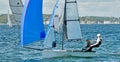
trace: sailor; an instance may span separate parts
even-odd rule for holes
[[[85,48],[82,48],[82,51],[87,52],[93,51],[92,50],[92,48],[90,48],[91,42],[90,44],[90,40],[87,39],[86,41],[87,45],[86,44]]]
[[[101,45],[102,41],[101,35],[99,34],[97,34],[97,39],[95,43],[89,46],[92,47],[99,47]]]
[[[92,48],[97,47],[99,47],[101,45],[102,41],[101,35],[99,34],[97,34],[97,39],[95,43],[91,45],[89,40],[86,40],[87,44],[87,45],[84,50],[83,48],[82,51],[88,52],[92,51]]]
[[[52,47],[55,48],[56,46],[56,42],[55,40],[52,44]]]

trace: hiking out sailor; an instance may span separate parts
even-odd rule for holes
[[[87,45],[84,49],[81,50],[87,52],[93,51],[92,50],[92,48],[97,47],[99,47],[101,45],[102,41],[101,35],[99,34],[97,34],[97,39],[95,43],[94,44],[90,44],[90,42],[91,41],[87,40],[86,39]]]
[[[82,47],[82,51],[85,51],[83,52],[88,51],[92,51],[92,48],[90,48],[91,42],[90,44],[90,40],[87,39],[86,42],[87,45],[83,48]]]
[[[99,34],[97,34],[97,39],[95,43],[89,46],[92,47],[99,47],[101,45],[102,41],[101,35]]]

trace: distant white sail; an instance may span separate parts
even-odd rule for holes
[[[9,27],[12,27],[12,24],[9,13],[9,9],[8,11],[8,13],[7,17],[8,23],[7,23]]]
[[[9,0],[9,4],[13,14],[15,19],[16,23],[19,24],[21,23],[22,15],[23,8],[23,4],[21,0]]]

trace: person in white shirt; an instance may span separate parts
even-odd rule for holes
[[[87,52],[91,52],[92,50],[92,48],[97,47],[99,47],[101,45],[102,41],[101,35],[99,34],[97,34],[97,39],[95,43],[94,44],[90,44],[90,40],[89,43],[87,41],[87,47],[83,48],[82,51]]]
[[[102,41],[101,35],[99,34],[97,34],[97,38],[96,43],[95,43],[89,46],[92,47],[99,47],[101,45]]]

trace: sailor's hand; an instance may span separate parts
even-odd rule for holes
[[[90,45],[91,48],[93,45]]]

